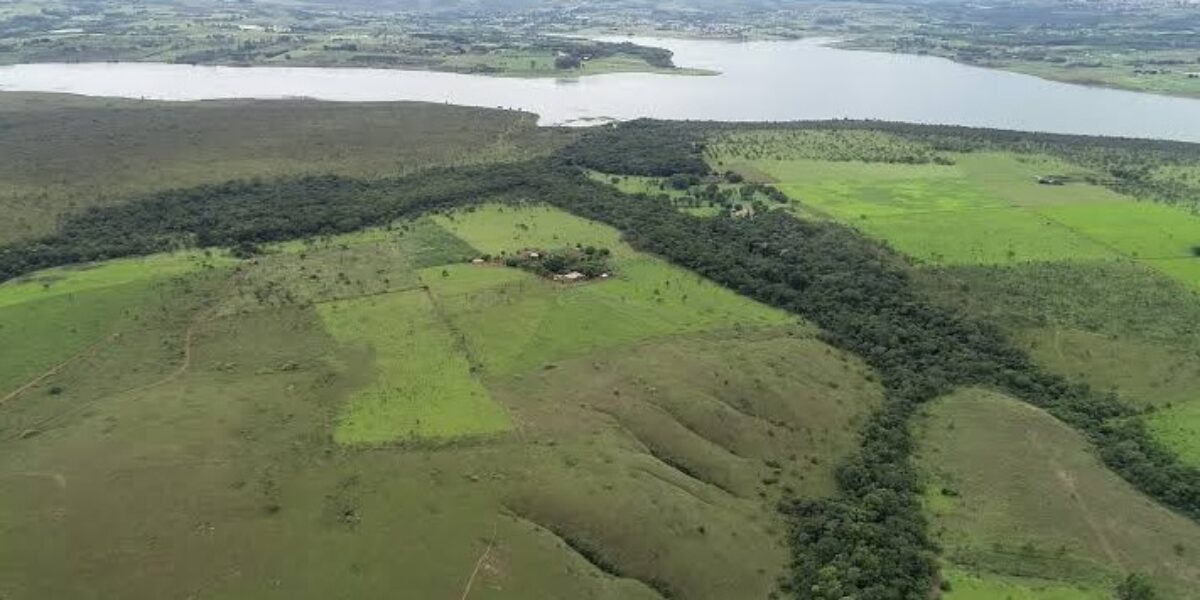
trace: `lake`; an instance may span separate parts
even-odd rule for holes
[[[531,79],[383,69],[256,67],[214,67],[145,63],[37,64],[0,67],[0,90],[58,92],[98,96],[176,100],[304,97],[337,101],[411,100],[518,109],[539,113],[542,124],[587,124],[600,120],[644,117],[733,121],[775,121],[846,118],[950,124],[1065,133],[1159,138],[1200,142],[1200,101],[1058,83],[1023,75],[962,65],[941,58],[843,50],[829,47],[818,40],[747,43],[667,39],[620,38],[673,49],[677,65],[720,71],[720,76],[686,76],[651,74],[610,74],[571,79]]]

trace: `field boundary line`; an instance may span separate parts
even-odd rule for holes
[[[492,390],[486,385],[483,375],[485,371],[483,362],[479,360],[473,351],[465,333],[456,327],[444,310],[444,306],[439,301],[428,285],[422,285],[419,289],[423,292],[430,304],[432,314],[451,337],[453,345],[466,359],[470,368],[470,377],[478,383],[488,394],[489,400],[501,408],[512,425],[512,429],[520,439],[524,439],[524,429],[508,406],[496,399],[492,394]]]

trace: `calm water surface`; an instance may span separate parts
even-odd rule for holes
[[[1200,141],[1200,101],[1056,83],[1022,75],[961,65],[940,58],[839,50],[814,41],[732,43],[715,41],[634,39],[641,43],[674,49],[677,65],[721,71],[719,76],[698,77],[646,74],[611,74],[572,79],[522,79],[428,72],[370,69],[261,67],[251,68],[129,63],[109,64],[43,64],[0,67],[0,90],[64,92],[88,95],[175,100],[306,97],[339,101],[419,100],[477,106],[515,108],[539,113],[543,124],[570,124],[642,117],[736,121],[779,121],[809,119],[858,118],[992,127],[1010,129]]]

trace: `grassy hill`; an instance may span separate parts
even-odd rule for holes
[[[493,208],[343,236],[274,246],[250,261],[180,253],[48,272],[0,286],[5,323],[37,322],[48,332],[73,339],[5,376],[2,468],[4,594],[14,597],[71,597],[86,593],[149,598],[180,592],[237,597],[324,597],[342,592],[375,597],[400,584],[425,598],[461,594],[473,572],[472,597],[717,598],[766,596],[785,566],[784,525],[772,505],[783,494],[832,494],[832,467],[855,446],[857,425],[881,398],[865,366],[819,341],[810,326],[630,249],[612,230],[547,208]],[[465,264],[480,249],[557,243],[610,244],[618,258],[614,280],[565,287],[510,268]],[[153,290],[141,305],[122,300],[117,319],[106,298]]]
[[[1077,597],[1106,597],[1099,591],[1112,589],[1127,571],[1143,572],[1153,577],[1165,598],[1189,598],[1200,581],[1200,573],[1193,555],[1200,543],[1200,526],[1149,501],[1105,469],[1089,451],[1087,441],[1046,413],[1002,395],[970,389],[938,401],[918,423],[920,446],[916,458],[928,476],[926,502],[933,519],[933,527],[946,547],[946,559],[960,570],[951,574],[952,591],[960,580],[966,590],[989,585],[1003,589],[1006,576],[1058,582],[1057,587],[1078,587]],[[978,577],[999,583],[984,584],[973,580]],[[1053,597],[1046,593],[1032,597]]]

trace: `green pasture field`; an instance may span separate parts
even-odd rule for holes
[[[617,261],[612,279],[571,286],[549,281],[528,273],[491,266],[456,265],[422,270],[421,275],[449,320],[465,335],[469,347],[486,371],[494,374],[515,373],[551,364],[555,361],[608,347],[663,336],[717,329],[772,327],[796,322],[793,316],[757,304],[659,260],[647,257]]]
[[[1048,219],[1022,208],[1003,208],[995,210],[971,210],[947,213],[913,214],[876,218],[858,222],[856,226],[869,234],[882,239],[899,251],[921,261],[937,264],[994,264],[1078,260],[1100,260],[1117,258],[1110,249]]]
[[[435,215],[435,221],[479,251],[498,256],[505,252],[512,253],[528,248],[533,248],[546,250],[578,245],[609,249],[618,258],[633,256],[634,251],[621,241],[619,233],[610,227],[573,216],[563,211],[545,205],[526,205],[520,206],[489,204],[473,209],[457,211],[447,215]]]
[[[662,472],[654,466],[671,465],[673,475],[660,481],[671,484],[675,501],[655,500],[655,495],[623,495],[606,490],[604,480],[570,478],[554,481],[540,475],[538,485],[519,497],[518,511],[604,550],[605,559],[645,580],[657,576],[672,584],[676,597],[705,598],[757,597],[772,590],[771,566],[764,571],[752,565],[779,565],[785,550],[776,536],[784,530],[777,514],[770,510],[785,492],[815,497],[833,492],[833,468],[854,448],[862,421],[882,400],[882,391],[861,362],[824,345],[807,330],[788,328],[739,333],[722,332],[669,337],[556,361],[555,368],[488,378],[497,399],[509,406],[528,438],[569,439],[583,432],[619,432],[614,442],[599,442],[613,433],[587,434],[594,447],[566,464],[608,463],[621,456],[615,447],[646,452],[644,466],[632,466],[635,477]],[[695,561],[719,556],[730,564],[722,569],[698,568]],[[588,498],[607,498],[598,504]]]
[[[182,251],[179,252],[46,269],[18,279],[0,283],[0,308],[62,296],[72,296],[104,288],[140,282],[150,279],[176,276],[212,268],[231,266],[237,262],[224,251]]]
[[[1085,382],[1099,390],[1117,392],[1129,405],[1163,407],[1200,402],[1200,365],[1197,352],[1131,335],[1121,336],[1063,327],[1048,327],[1021,331],[1014,336],[1015,341],[1028,350],[1034,359],[1051,371],[1076,381]]]
[[[505,246],[553,242],[564,233],[616,250],[617,278],[588,285],[560,286],[516,269],[463,264],[466,247],[429,219],[321,240],[274,245],[236,268],[180,272],[138,320],[138,325],[9,402],[0,429],[0,531],[0,593],[13,598],[99,595],[137,599],[187,594],[230,598],[380,596],[402,587],[420,597],[460,597],[473,571],[472,597],[650,599],[665,595],[714,600],[770,594],[786,565],[785,527],[774,507],[784,494],[821,495],[833,491],[833,467],[855,448],[863,418],[883,400],[879,385],[861,362],[821,343],[811,327],[627,248],[609,229],[544,209],[520,209],[509,230],[484,227],[465,214],[449,223]],[[486,337],[493,322],[454,318],[455,302],[473,307],[515,285],[545,296],[550,309],[528,368],[475,370],[471,366],[498,362],[468,342]],[[342,269],[365,286],[329,291],[302,276]],[[431,289],[391,292],[377,281],[420,269]],[[241,305],[245,291],[268,285],[298,300]],[[134,285],[87,288],[79,281],[74,296],[93,295]],[[72,297],[67,293],[0,308],[0,312]],[[444,443],[465,433],[494,433],[513,427],[515,432]],[[493,312],[501,320],[530,325],[500,305]],[[93,269],[127,272],[122,261]]]
[[[942,596],[947,600],[1111,600],[1113,591],[1097,587],[1068,585],[1060,583],[1040,581],[1033,579],[999,576],[992,574],[977,574],[959,569],[951,568],[943,570],[942,575],[951,585],[950,590]]]
[[[919,440],[918,463],[927,475],[927,505],[949,561],[964,568],[1111,589],[1129,572],[1136,571],[1149,575],[1165,598],[1187,598],[1200,582],[1193,555],[1200,546],[1200,526],[1144,497],[1101,464],[1082,435],[1038,409],[1002,395],[979,390],[965,390],[938,401],[918,423]]]
[[[852,225],[919,260],[940,264],[1001,264],[1040,261],[1077,261],[1128,257],[1144,261],[1194,286],[1200,286],[1200,273],[1187,262],[1160,265],[1156,258],[1194,259],[1194,247],[1200,244],[1200,218],[1178,207],[1135,202],[1108,189],[1083,181],[1096,173],[1049,156],[992,152],[936,154],[939,161],[915,164],[901,160],[929,157],[905,140],[866,135],[836,144],[810,133],[760,131],[716,138],[709,153],[709,163],[770,180],[802,206]],[[1066,179],[1064,185],[1044,185],[1038,180],[1052,176]]]
[[[627,175],[613,176],[591,170],[588,175],[596,181],[613,186],[627,194],[644,194],[654,198],[666,196],[683,212],[700,217],[713,217],[730,212],[718,203],[698,198],[695,193],[708,184],[704,184],[683,190],[673,188],[668,179],[656,177],[631,176]],[[736,184],[720,182],[717,187],[722,190],[734,190],[740,187]],[[760,197],[759,200],[768,200]]]
[[[674,200],[686,196],[686,190],[679,190],[671,187],[666,179],[658,177],[653,177],[622,175],[615,176],[595,171],[589,171],[588,175],[594,180],[606,184],[612,185],[621,191],[628,194],[644,194],[652,196],[666,195]]]
[[[423,289],[327,303],[318,306],[318,312],[331,335],[342,343],[366,345],[363,355],[370,356],[375,373],[369,388],[355,392],[338,424],[334,437],[340,443],[381,443],[451,438],[498,433],[512,427],[503,407],[493,402],[481,383],[473,377],[470,363],[459,347],[455,336],[440,319],[430,298]]]
[[[530,248],[546,249],[577,244],[609,248],[613,253],[613,278],[576,285],[559,284],[521,271],[490,265],[457,265],[424,269],[420,275],[449,319],[466,337],[472,353],[490,374],[520,372],[599,349],[662,336],[718,329],[773,327],[797,322],[795,317],[748,300],[656,258],[640,254],[619,240],[616,230],[545,207],[511,207],[491,206],[438,219],[450,230],[481,251],[496,254]]]
[[[1128,256],[1139,259],[1195,258],[1200,261],[1194,249],[1200,246],[1200,217],[1172,206],[1144,202],[1140,203],[1125,202],[1070,206],[1046,206],[1038,209],[1040,213],[1092,239],[1109,246]]]
[[[1116,261],[1044,263],[1034,264],[936,267],[917,270],[916,284],[932,299],[999,325],[1013,332],[1026,329],[1061,328],[1091,332],[1115,339],[1132,338],[1158,344],[1183,354],[1200,352],[1200,298],[1190,288],[1136,261]]]
[[[1200,293],[1200,259],[1191,256],[1183,258],[1148,260],[1142,261],[1156,270],[1166,275],[1186,284]]]
[[[955,168],[940,166],[921,167],[886,165],[867,176],[857,176],[854,171],[868,171],[856,163],[818,163],[814,161],[801,165],[789,165],[785,172],[797,174],[798,183],[780,183],[779,188],[792,198],[846,222],[865,221],[876,218],[953,211],[1004,208],[1002,204],[979,188],[953,175]],[[928,172],[929,176],[921,175],[920,171]],[[812,175],[799,175],[806,172]]]
[[[177,279],[190,273],[214,272],[213,277],[223,277],[223,268],[233,261],[218,254],[209,257],[197,251],[171,254],[46,270],[0,285],[0,334],[7,340],[19,340],[19,343],[5,343],[0,350],[0,398],[14,392],[56,365],[90,349],[115,335],[122,335],[143,327],[142,320],[158,316],[147,312],[174,310],[167,305],[194,290],[181,289]],[[181,311],[203,296],[197,290],[192,301],[181,301]]]

